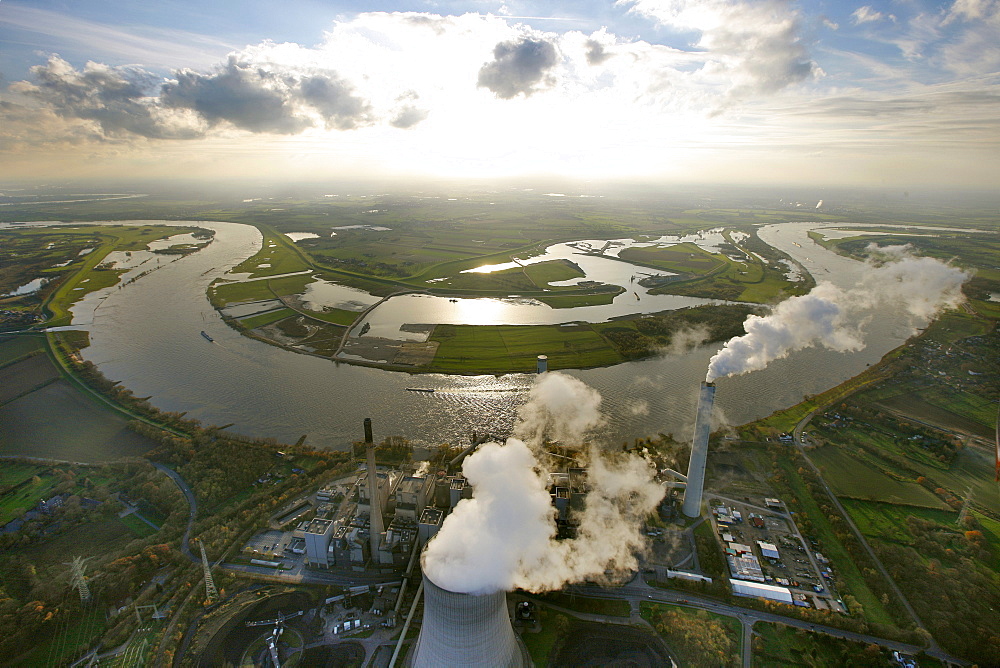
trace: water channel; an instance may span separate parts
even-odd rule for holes
[[[73,324],[90,331],[91,345],[82,353],[108,376],[167,411],[182,411],[206,423],[233,424],[232,431],[293,442],[303,435],[316,447],[341,448],[361,437],[362,418],[373,417],[377,438],[398,434],[418,443],[464,442],[472,431],[507,434],[532,382],[533,375],[481,376],[414,375],[355,366],[288,351],[243,336],[226,325],[204,296],[209,283],[261,248],[261,234],[251,225],[197,221],[197,225],[215,230],[215,240],[205,248],[188,256],[161,258],[156,269],[129,283],[89,294],[73,308]],[[594,438],[612,445],[660,432],[687,436],[693,422],[697,390],[710,358],[721,343],[601,369],[567,371],[601,392],[607,423]],[[912,331],[911,323],[901,314],[882,312],[868,324],[868,346],[859,352],[845,354],[810,348],[775,362],[763,371],[717,381],[718,416],[735,425],[762,417],[848,379],[903,341]],[[853,285],[862,270],[860,264],[823,249],[806,236],[818,223],[793,223],[762,227],[760,237],[799,260],[818,279]],[[408,392],[406,387],[436,388],[434,393]],[[214,344],[199,335],[207,331]],[[138,275],[149,263],[134,268]],[[189,226],[191,221],[166,223]],[[134,221],[146,225],[163,221]]]

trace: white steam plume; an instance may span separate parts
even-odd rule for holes
[[[854,288],[843,290],[829,283],[819,283],[809,294],[790,298],[782,302],[767,316],[749,315],[744,324],[746,334],[732,339],[711,359],[706,378],[710,383],[720,377],[741,374],[765,368],[772,360],[783,358],[792,352],[818,343],[830,349],[843,352],[864,349],[863,329],[877,308],[901,307],[916,320],[925,322],[944,309],[957,307],[963,300],[961,286],[971,276],[965,271],[933,258],[911,256],[909,247],[895,246],[881,248],[870,246],[873,257],[864,276]]]
[[[516,436],[536,447],[540,445],[543,439],[568,443],[581,443],[586,433],[602,425],[605,419],[600,412],[601,397],[598,392],[574,377],[565,374],[550,372],[539,375],[529,393],[528,401],[519,411],[515,432]]]
[[[643,458],[633,455],[606,459],[595,446],[589,449],[588,481],[589,487],[576,538],[556,541],[555,511],[548,491],[549,481],[530,446],[523,441],[513,437],[504,444],[486,443],[464,461],[463,473],[475,491],[473,498],[460,501],[422,555],[422,566],[429,579],[449,591],[481,594],[518,587],[535,591],[557,589],[566,583],[603,575],[606,570],[624,571],[637,568],[636,554],[647,546],[641,530],[644,518],[657,507],[664,490],[653,480],[654,468]],[[541,439],[540,434],[575,434],[575,439],[603,421],[596,409],[601,397],[578,380],[551,372],[540,377],[530,403],[523,410],[519,431]],[[584,406],[594,411],[588,418]]]

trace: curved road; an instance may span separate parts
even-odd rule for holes
[[[181,542],[181,551],[187,558],[193,562],[200,563],[200,558],[196,556],[191,552],[189,543],[190,535],[197,513],[197,503],[193,492],[180,475],[165,465],[153,462],[149,462],[156,468],[171,478],[181,491],[187,500],[189,507],[189,520]]]

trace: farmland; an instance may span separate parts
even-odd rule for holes
[[[0,359],[15,360],[27,354],[31,356],[0,367],[0,455],[28,455],[78,461],[100,461],[141,454],[153,446],[151,442],[126,428],[126,421],[119,415],[99,405],[76,390],[59,372],[43,350],[44,341],[40,338],[19,336],[0,340]]]
[[[757,424],[757,433],[772,433],[768,429],[790,429],[801,418],[818,409],[807,426],[805,454],[816,467],[930,632],[949,650],[990,663],[997,659],[992,644],[972,641],[985,625],[991,628],[999,621],[1000,585],[996,568],[1000,560],[1000,540],[996,531],[1000,514],[1000,489],[994,481],[994,445],[997,393],[998,334],[993,321],[965,312],[949,312],[863,375],[789,410]],[[837,540],[854,542],[832,514],[825,494],[804,479],[812,474],[804,467],[794,468],[788,463],[783,476],[829,556],[838,554]],[[839,572],[869,617],[874,602],[863,590],[879,583],[866,568],[853,575],[851,566]],[[943,586],[938,574],[948,573],[947,586]]]
[[[562,326],[484,326],[438,325],[430,339],[440,344],[430,370],[445,373],[481,373],[485,371],[499,373],[533,371],[538,350],[545,350],[549,358],[550,368],[584,368],[614,364],[622,359],[592,327],[586,324]]]

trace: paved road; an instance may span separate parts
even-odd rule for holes
[[[803,457],[818,479],[837,510],[843,517],[854,535],[868,554],[908,613],[917,626],[926,631],[926,627],[913,607],[898,586],[856,525],[850,515],[833,492],[823,477],[819,469],[809,457],[804,446],[801,442],[796,442]],[[929,653],[940,650],[939,646],[928,631],[929,643]]]
[[[794,442],[805,460],[815,474],[838,511],[844,518],[852,532],[863,547],[904,606],[911,618],[917,626],[926,631],[926,627],[918,615],[856,525],[851,516],[842,505],[825,480],[821,472],[808,455],[805,441],[802,436],[803,429],[814,416],[814,415],[828,406],[821,406],[808,414],[797,424],[793,432]],[[930,638],[929,651],[940,651],[940,647],[928,632]]]
[[[301,562],[288,571],[261,566],[229,563],[225,563],[220,566],[231,571],[237,571],[253,575],[258,575],[286,582],[290,584],[306,584],[346,586],[389,582],[398,583],[400,579],[398,575],[355,572],[346,573],[338,571],[314,570],[306,568]]]
[[[631,582],[618,588],[604,588],[594,585],[571,585],[565,589],[579,595],[635,601],[649,601],[669,603],[704,610],[737,618],[746,626],[761,622],[770,622],[823,633],[833,636],[867,644],[876,644],[886,648],[908,654],[914,654],[925,650],[930,656],[958,665],[971,665],[966,661],[949,655],[935,646],[929,649],[909,644],[804,621],[772,613],[745,609],[686,592],[666,590],[650,586],[638,577]],[[746,646],[744,652],[750,652],[752,647]]]
[[[152,465],[172,479],[184,495],[189,505],[189,520],[181,542],[181,551],[187,558],[193,562],[200,562],[200,557],[195,556],[191,551],[189,541],[190,535],[197,512],[197,504],[194,493],[180,475],[168,467],[162,464],[151,462]]]

